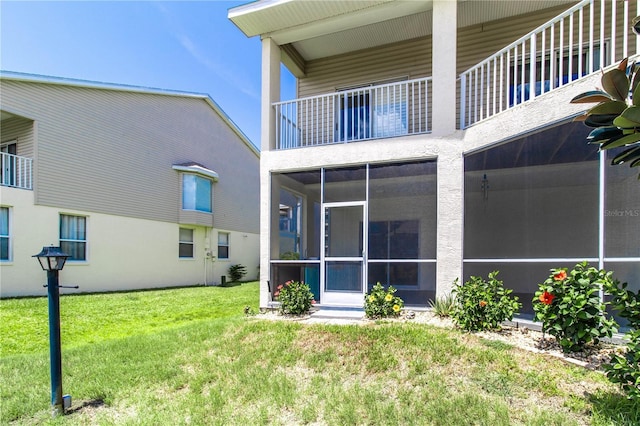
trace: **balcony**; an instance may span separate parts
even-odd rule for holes
[[[386,84],[364,87],[273,104],[276,114],[276,149],[285,149],[395,137],[428,133],[430,129],[430,100],[431,78],[422,78]]]
[[[626,58],[640,54],[640,39],[630,30],[633,17],[640,15],[640,1],[584,0],[577,4],[460,74],[458,80],[457,100],[459,107],[457,115],[459,129],[464,129],[517,106],[534,101],[538,97],[602,70]],[[411,80],[397,81],[388,84],[364,86],[341,91],[272,104],[276,114],[275,130],[277,150],[417,135],[430,133],[432,128],[431,113],[439,101],[432,99],[433,87],[431,77]]]
[[[2,152],[0,159],[0,185],[10,187],[29,190],[33,190],[33,176],[32,159],[30,158],[20,156]]]
[[[584,0],[548,22],[542,25],[460,75],[460,128],[464,129],[480,121],[524,103],[533,101],[536,97],[552,91],[618,62],[627,57],[640,53],[638,38],[631,30],[631,20],[640,13],[640,3],[636,2],[631,11],[630,1],[619,2],[608,0]]]

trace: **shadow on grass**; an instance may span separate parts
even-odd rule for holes
[[[219,288],[220,287],[224,288],[231,287],[239,286],[243,283],[241,282],[225,282],[224,284],[220,284]]]
[[[623,426],[635,426],[640,425],[640,401],[635,401],[628,399],[623,393],[605,392],[598,393],[589,395],[589,400],[592,404],[594,413],[611,424]]]
[[[68,415],[83,411],[88,408],[98,408],[103,406],[106,405],[103,399],[92,399],[94,400],[84,401],[83,403],[76,407],[74,407],[68,410],[66,410],[65,414]]]

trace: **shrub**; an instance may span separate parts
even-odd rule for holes
[[[431,307],[434,313],[434,314],[442,318],[451,316],[455,305],[455,298],[453,294],[450,293],[443,296],[439,297],[434,301],[429,299],[430,308]],[[456,279],[454,282],[454,286],[457,285],[458,280]]]
[[[280,313],[287,315],[300,315],[308,313],[312,305],[315,303],[314,296],[308,285],[302,282],[294,281],[288,281],[284,284],[278,285],[274,293],[274,297],[280,302]]]
[[[237,265],[231,265],[228,269],[228,274],[231,282],[235,282],[239,281],[246,275],[247,271],[246,272],[246,267],[240,264],[235,264]]]
[[[592,342],[597,344],[602,337],[611,337],[615,327],[615,320],[605,317],[605,306],[600,297],[600,290],[612,288],[613,284],[612,273],[590,267],[586,261],[578,264],[567,274],[567,268],[551,269],[549,277],[540,285],[533,300],[533,307],[536,319],[542,322],[542,329],[555,337],[564,352],[574,352],[582,350],[586,344]]]
[[[487,281],[480,277],[473,276],[461,286],[455,280],[452,292],[455,297],[455,301],[452,316],[454,323],[463,329],[469,331],[476,331],[498,329],[503,321],[512,319],[514,314],[523,306],[518,302],[518,298],[509,296],[513,290],[503,288],[503,282],[496,278],[498,271],[490,272]]]
[[[612,297],[611,304],[621,317],[625,318],[629,321],[630,331],[627,335],[629,339],[626,352],[623,356],[614,354],[609,364],[604,365],[605,372],[609,380],[614,383],[618,383],[630,399],[636,400],[640,401],[640,292],[634,293],[626,289],[627,285],[625,282],[620,287],[616,281],[614,286],[608,290]]]
[[[299,260],[300,258],[300,254],[296,252],[286,251],[288,252],[285,252],[280,255],[280,259],[285,260]]]
[[[373,287],[369,293],[365,297],[364,309],[366,317],[371,319],[384,318],[398,316],[404,306],[403,300],[399,297],[394,295],[397,290],[393,286],[389,286],[386,290],[378,281]]]

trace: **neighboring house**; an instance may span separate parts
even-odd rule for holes
[[[32,255],[49,245],[59,246],[71,256],[60,275],[62,285],[79,285],[79,290],[63,289],[64,293],[107,291],[219,283],[231,264],[243,264],[248,270],[247,279],[256,279],[258,272],[259,250],[259,152],[241,131],[210,97],[205,95],[4,72],[0,76],[0,131],[2,148],[0,202],[0,285],[2,297],[47,294],[42,285],[47,278]]]
[[[321,305],[362,307],[365,293],[377,282],[395,287],[408,306],[428,306],[429,300],[447,294],[455,280],[499,270],[504,283],[522,298],[524,316],[530,315],[533,295],[552,267],[569,267],[582,260],[610,270],[636,290],[640,288],[640,187],[635,172],[624,166],[608,166],[610,156],[585,143],[589,128],[572,120],[588,106],[569,104],[572,97],[600,85],[600,70],[640,51],[638,37],[631,32],[631,21],[639,13],[636,1],[421,1],[377,0],[358,2],[264,0],[230,9],[229,18],[248,36],[262,37],[261,243],[261,307],[269,306],[274,288],[291,278],[309,283]],[[297,78],[297,99],[280,101],[281,63]],[[283,253],[297,250],[300,260]]]

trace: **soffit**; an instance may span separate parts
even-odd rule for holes
[[[0,121],[3,121],[12,118],[17,116],[15,115],[5,111],[0,111]]]
[[[291,44],[300,54],[307,61],[430,35],[432,31],[432,1],[390,0],[354,1],[264,0],[229,10],[229,18],[249,37],[257,35],[272,38],[278,45]],[[458,27],[466,27],[564,5],[568,7],[578,2],[572,0],[496,1],[492,0],[458,0]]]

